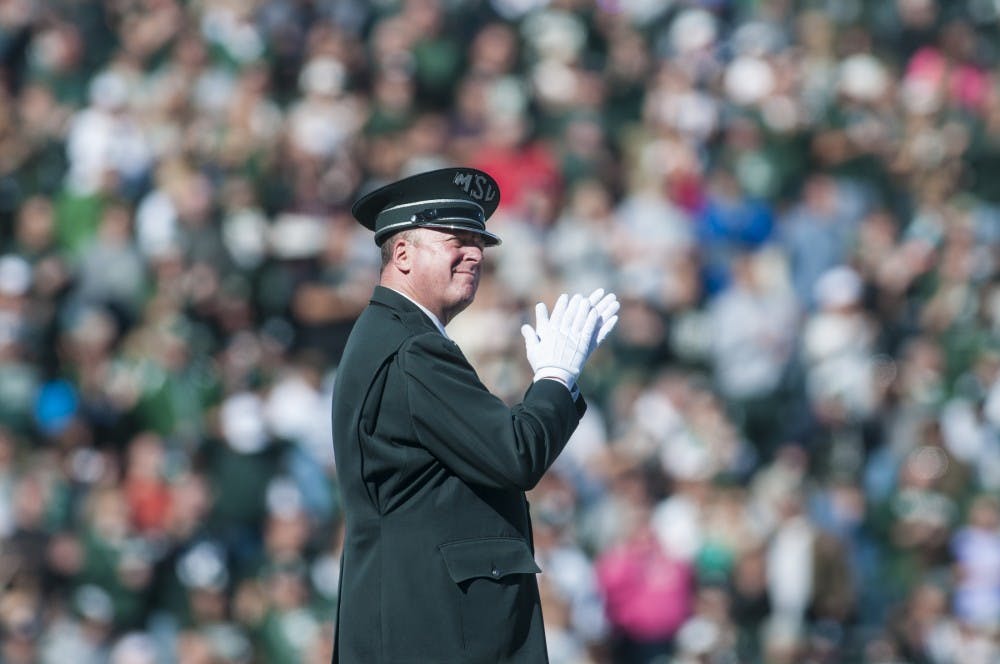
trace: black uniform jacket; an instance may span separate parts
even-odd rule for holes
[[[408,299],[391,290],[379,286],[352,331],[335,380],[333,414],[334,447],[346,521],[334,663],[371,664],[383,662],[448,663],[547,662],[528,509],[524,492],[533,487],[556,459],[586,408],[582,398],[574,402],[565,386],[551,380],[538,380],[527,392],[522,403],[511,408],[487,390],[456,344],[441,334],[428,317]]]

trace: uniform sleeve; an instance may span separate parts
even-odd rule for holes
[[[500,399],[489,392],[455,344],[437,333],[416,336],[399,350],[400,365],[407,382],[408,407],[419,442],[444,465],[467,482],[496,488],[516,488],[527,491],[535,485],[560,453],[577,425],[586,407],[581,398],[575,402],[564,385],[550,380],[540,380],[531,386],[520,404],[510,408]]]

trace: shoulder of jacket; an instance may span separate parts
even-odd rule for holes
[[[388,357],[395,353],[413,336],[413,332],[391,309],[370,306],[362,314],[354,325],[348,345],[349,349],[358,352],[367,357]]]
[[[430,353],[435,354],[444,352],[445,353],[453,354],[458,352],[458,347],[453,341],[436,331],[421,330],[405,339],[400,347],[400,353]]]
[[[406,339],[399,348],[398,354],[403,370],[408,373],[418,373],[423,374],[429,371],[445,370],[446,367],[455,367],[472,368],[456,343],[438,332],[433,332],[423,332]]]

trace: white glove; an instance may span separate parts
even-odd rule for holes
[[[618,320],[617,312],[621,309],[615,293],[605,294],[604,289],[598,287],[587,299],[598,313],[599,317],[596,333],[593,338],[588,352],[588,356],[600,345],[615,326]]]
[[[536,326],[522,325],[521,332],[524,337],[528,360],[535,372],[535,380],[545,377],[558,378],[572,390],[591,349],[591,344],[595,340],[599,313],[591,304],[588,299],[576,294],[571,300],[566,294],[561,294],[557,301],[550,316],[544,303],[536,304]]]

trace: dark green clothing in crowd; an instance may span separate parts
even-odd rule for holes
[[[527,502],[524,492],[534,486],[558,456],[586,409],[582,398],[574,402],[565,386],[553,380],[539,380],[528,391],[522,403],[511,408],[489,392],[457,346],[412,302],[390,289],[379,287],[353,330],[337,373],[333,410],[334,447],[346,518],[346,528],[334,662],[365,664],[384,662],[456,663],[543,662],[547,660]]]

